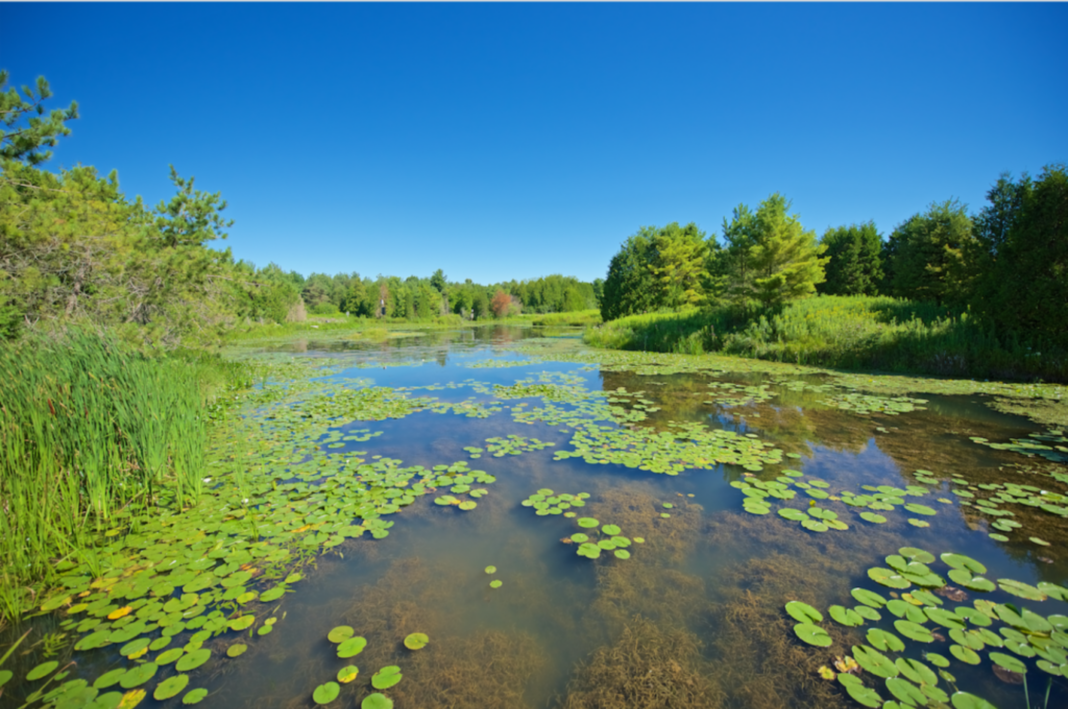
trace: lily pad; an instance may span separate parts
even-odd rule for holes
[[[906,620],[898,620],[894,622],[895,629],[902,635],[912,640],[927,643],[933,642],[934,638],[929,629],[917,623]]]
[[[327,638],[331,643],[339,644],[350,638],[354,635],[354,629],[350,626],[342,625],[335,627],[329,631]]]
[[[337,682],[331,681],[316,687],[313,693],[313,700],[319,705],[327,704],[333,701],[339,696],[340,690],[340,686]]]
[[[361,636],[357,636],[348,638],[339,645],[337,649],[337,657],[345,659],[358,655],[366,646],[367,642],[365,638]]]
[[[621,530],[619,526],[612,524],[604,525],[601,529],[602,532],[607,535],[612,536],[620,534]]]
[[[427,634],[421,633],[412,633],[407,636],[404,641],[404,645],[411,650],[417,650],[426,646],[429,642]]]
[[[853,657],[863,669],[878,677],[887,678],[895,677],[899,674],[899,670],[891,660],[878,651],[872,648],[864,646],[853,646],[852,651]]]
[[[497,567],[496,567],[492,565],[485,567],[485,570],[484,570],[486,574],[492,574],[496,573],[497,569]]]
[[[208,694],[208,690],[205,688],[197,688],[185,694],[183,698],[182,703],[186,705],[193,705],[198,703],[204,699]]]
[[[999,652],[991,652],[989,655],[990,660],[996,664],[1012,672],[1023,674],[1027,672],[1027,666],[1022,662],[1016,658]]]
[[[382,668],[372,676],[372,686],[376,689],[382,690],[394,686],[401,680],[403,676],[400,670],[399,666],[387,666]]]
[[[361,703],[361,709],[392,709],[394,705],[391,699],[380,693],[372,693],[363,699]]]
[[[210,659],[211,653],[210,649],[205,648],[201,648],[185,655],[176,663],[175,667],[178,672],[185,672],[201,666]]]
[[[500,588],[503,584],[504,583],[500,580],[494,580],[490,582],[489,587],[495,589]]]
[[[851,590],[851,595],[859,602],[876,609],[881,608],[887,603],[886,599],[876,592],[858,587]]]
[[[975,665],[979,664],[981,658],[975,651],[970,648],[957,644],[952,644],[950,647],[950,651],[953,656],[959,660],[968,664]]]
[[[46,676],[55,670],[58,666],[58,661],[47,661],[37,665],[26,674],[26,679],[32,681],[38,680]]]
[[[593,518],[585,517],[587,518],[580,518],[576,521],[580,527],[590,529],[599,526],[599,521]]]
[[[154,691],[153,696],[157,701],[162,701],[175,696],[186,688],[189,681],[188,675],[182,674],[171,677],[159,684]]]
[[[985,566],[979,562],[967,556],[954,553],[943,553],[940,557],[943,562],[954,568],[965,569],[975,574],[984,574],[987,570]]]
[[[123,689],[131,689],[138,687],[151,679],[155,674],[158,668],[157,664],[151,663],[145,663],[131,668],[120,677],[119,684]]]
[[[833,605],[829,607],[828,611],[831,618],[842,625],[849,627],[856,627],[864,624],[864,619],[855,611],[844,607],[840,605]]]
[[[904,642],[894,634],[878,628],[873,628],[867,631],[866,638],[869,644],[876,649],[883,651],[899,652],[903,650],[905,646]]]
[[[357,678],[359,670],[357,666],[353,665],[348,665],[337,672],[337,680],[339,683],[346,684],[351,682]]]
[[[784,606],[787,613],[796,620],[802,623],[817,623],[823,621],[823,615],[809,604],[798,601],[790,601]]]
[[[227,656],[233,658],[238,657],[243,654],[248,650],[247,645],[241,643],[237,643],[230,646],[227,650]]]
[[[951,697],[951,701],[953,705],[954,709],[997,709],[994,705],[982,698],[967,692],[957,691]]]
[[[808,644],[820,647],[829,647],[833,642],[827,631],[819,626],[809,623],[799,623],[794,625],[794,631],[798,638]]]

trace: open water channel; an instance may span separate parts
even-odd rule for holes
[[[305,341],[240,353],[270,366],[255,395],[233,408],[212,453],[217,470],[198,511],[162,517],[119,539],[104,580],[35,622],[84,640],[53,659],[78,663],[42,693],[44,705],[104,707],[139,699],[139,706],[270,707],[432,707],[540,708],[933,706],[1068,707],[1068,499],[1068,457],[1063,430],[991,409],[986,394],[927,394],[877,377],[837,377],[802,368],[739,360],[595,352],[579,346],[576,335],[498,328],[397,338],[387,342]],[[42,680],[12,680],[0,704],[18,707]],[[48,658],[42,647],[5,665],[19,677]],[[1030,455],[990,445],[1030,439]]]

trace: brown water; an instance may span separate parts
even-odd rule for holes
[[[464,446],[484,446],[485,438],[515,434],[555,443],[554,447],[501,458],[485,455],[469,464],[498,478],[471,513],[434,505],[430,494],[390,518],[397,522],[385,540],[351,539],[323,556],[284,603],[274,633],[252,640],[243,658],[206,665],[194,685],[211,689],[203,707],[312,707],[311,692],[347,664],[359,665],[360,675],[331,706],[356,707],[377,667],[399,664],[405,679],[385,692],[400,707],[858,707],[837,682],[820,679],[816,670],[863,640],[868,627],[888,627],[892,616],[856,629],[823,620],[836,645],[826,649],[807,646],[795,637],[783,604],[801,599],[824,611],[831,604],[856,605],[848,592],[857,585],[890,595],[865,574],[902,546],[969,555],[987,565],[989,579],[1010,578],[1028,583],[1068,581],[1065,520],[1019,505],[1012,508],[1026,532],[1007,544],[989,539],[987,521],[965,507],[937,503],[950,486],[919,500],[939,510],[926,529],[910,526],[901,510],[886,512],[887,524],[867,524],[842,502],[819,501],[849,523],[848,531],[810,532],[776,514],[754,515],[742,511],[743,494],[729,483],[745,478],[745,469],[728,465],[671,476],[576,459],[553,461],[555,451],[568,450],[571,433],[560,426],[516,422],[509,409],[528,399],[503,401],[503,411],[484,419],[422,412],[397,420],[352,423],[383,434],[349,447],[423,467],[469,459]],[[588,389],[642,391],[658,408],[642,426],[693,421],[756,435],[786,452],[801,454],[756,475],[770,480],[786,467],[860,494],[862,485],[904,487],[923,468],[944,482],[961,475],[973,484],[1019,479],[1000,467],[1029,460],[972,443],[969,435],[1004,441],[1041,429],[1024,418],[993,412],[976,396],[929,396],[925,412],[860,415],[821,405],[822,394],[772,385],[773,396],[764,403],[733,407],[707,404],[710,382],[767,383],[767,375],[638,374],[561,361],[485,370],[464,365],[493,358],[524,359],[506,349],[530,332],[502,328],[494,331],[451,333],[365,346],[312,341],[275,349],[312,357],[349,357],[348,376],[372,378],[375,386],[398,388],[472,380],[507,385],[546,371],[582,377]],[[540,488],[591,495],[580,514],[622,527],[626,535],[647,540],[630,547],[631,559],[585,559],[560,540],[577,531],[573,518],[537,516],[519,503]],[[1022,685],[999,682],[986,659],[976,667],[952,661],[957,686],[1005,707],[1026,706]],[[345,623],[369,640],[364,652],[349,661],[337,658],[326,632]],[[1024,601],[1000,592],[968,595],[1024,605],[1044,615],[1068,612],[1067,603]],[[1031,706],[1042,706],[1048,676],[1031,667],[1028,675]],[[1053,682],[1048,706],[1068,706],[1068,685],[1061,677]],[[413,392],[456,402],[473,394],[468,388]],[[400,642],[409,632],[427,632],[431,644],[413,653]],[[949,655],[949,640],[922,647],[910,644],[903,656],[920,658],[923,650]],[[880,679],[862,675],[886,699],[892,698]],[[141,706],[179,706],[180,698],[158,703],[149,696]],[[1052,542],[1047,548],[1025,541],[1030,534]],[[504,581],[499,590],[488,587],[491,577]]]

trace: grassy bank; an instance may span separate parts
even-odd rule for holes
[[[181,507],[196,503],[203,482],[207,423],[214,394],[242,378],[241,368],[195,352],[173,353],[166,357],[148,358],[115,340],[85,333],[71,333],[60,339],[31,338],[0,347],[0,495],[5,507],[0,519],[0,601],[9,606],[10,589],[55,577],[58,560],[87,561],[97,540],[127,516],[158,505]]]
[[[612,349],[698,354],[709,352],[827,367],[935,374],[943,376],[1007,379],[1038,379],[1061,382],[1068,381],[1068,354],[1044,349],[1041,343],[1026,343],[1000,337],[968,316],[940,306],[885,297],[851,297],[823,296],[796,301],[781,310],[742,314],[723,308],[631,316],[586,329],[584,341],[591,346]]]

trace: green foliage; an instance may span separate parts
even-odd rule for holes
[[[821,243],[827,247],[826,254],[829,260],[826,266],[826,280],[816,288],[821,294],[834,295],[876,295],[883,277],[880,257],[882,242],[873,221],[862,224],[829,228],[822,237]]]
[[[883,249],[883,265],[888,292],[893,296],[940,303],[962,303],[966,300],[964,255],[973,242],[971,218],[967,215],[965,206],[955,199],[940,203],[932,203],[926,213],[914,215],[897,227],[890,236]]]
[[[207,398],[202,382],[213,381],[219,386],[243,380],[239,369],[221,367],[217,360],[193,354],[151,360],[113,339],[73,330],[57,341],[34,336],[17,343],[0,345],[0,472],[0,496],[5,500],[5,514],[0,516],[0,547],[5,586],[56,575],[54,559],[80,555],[91,537],[135,510],[151,504],[195,504],[205,473]]]
[[[654,227],[641,227],[637,233],[627,238],[609,264],[607,276],[605,280],[601,308],[602,318],[607,321],[634,314],[656,309],[655,284],[653,275],[648,267],[653,257],[653,239],[656,231]]]
[[[653,258],[649,266],[654,276],[660,306],[675,309],[703,304],[705,300],[704,285],[704,272],[708,250],[706,235],[693,222],[681,228],[676,221],[655,232],[653,239]]]
[[[1048,351],[1037,357],[1026,341],[998,339],[993,330],[975,318],[944,306],[885,297],[823,296],[794,301],[783,308],[743,313],[726,303],[711,309],[630,316],[587,329],[583,340],[592,346],[617,349],[699,354],[714,351],[734,355],[812,365],[989,378],[1041,378],[1060,381],[1068,379],[1068,355]]]
[[[218,238],[226,239],[227,235],[222,230],[231,227],[234,222],[222,219],[221,212],[227,208],[227,201],[222,200],[220,193],[211,194],[195,190],[194,185],[195,178],[184,179],[179,176],[173,165],[170,165],[170,179],[179,191],[169,202],[160,202],[156,209],[156,230],[165,247],[200,246],[207,242]]]
[[[1025,174],[1018,183],[1004,174],[987,194],[989,203],[975,219],[975,240],[972,253],[972,308],[1001,330],[1023,338],[1031,337],[1068,350],[1068,176],[1063,165],[1046,166],[1035,183]]]
[[[819,257],[825,250],[825,246],[817,244],[815,231],[804,231],[796,215],[787,215],[790,204],[782,195],[776,193],[761,203],[754,216],[749,257],[753,276],[751,290],[753,297],[763,305],[777,307],[789,301],[814,294],[816,285],[824,280],[824,265],[828,259]]]
[[[72,102],[67,110],[56,109],[45,115],[43,102],[53,96],[47,81],[43,76],[37,79],[36,90],[27,86],[21,87],[21,95],[13,86],[4,91],[9,77],[7,70],[0,70],[0,121],[4,125],[0,130],[0,162],[17,161],[30,165],[37,165],[51,158],[51,151],[45,149],[56,145],[59,137],[70,135],[70,129],[64,124],[79,117],[77,102]],[[24,119],[26,124],[19,125]]]

